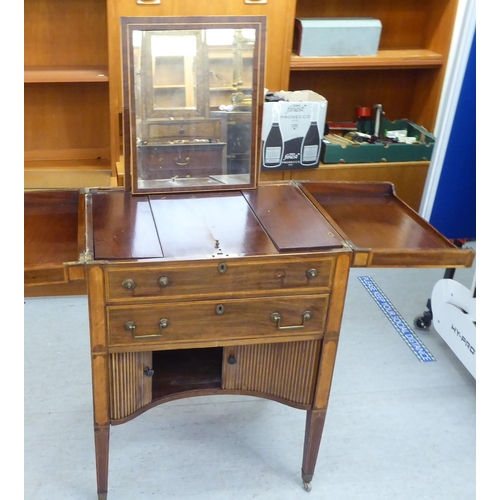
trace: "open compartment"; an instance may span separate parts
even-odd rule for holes
[[[27,296],[45,294],[52,294],[63,285],[66,291],[60,290],[62,294],[71,293],[85,293],[86,289],[83,268],[77,266],[81,253],[85,251],[84,208],[84,196],[77,190],[60,190],[56,191],[27,191],[24,195],[24,274],[25,292]]]
[[[153,401],[181,392],[209,389],[221,389],[223,347],[218,347],[212,348],[202,348],[158,351],[154,351],[152,364],[154,371],[152,382],[152,397]]]

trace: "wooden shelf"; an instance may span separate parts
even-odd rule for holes
[[[90,169],[99,170],[106,170],[110,169],[110,163],[109,159],[88,159],[84,158],[80,159],[51,159],[41,160],[26,158],[24,163],[25,169],[34,170],[41,168],[51,168],[56,170],[62,168]]]
[[[99,187],[110,187],[112,174],[109,160],[31,160],[25,161],[24,170],[24,189],[43,188],[47,189],[54,188],[70,188]]]
[[[376,56],[351,56],[347,57],[343,56],[331,57],[301,57],[296,54],[292,54],[290,64],[290,71],[329,70],[375,69],[398,68],[425,68],[440,67],[443,63],[443,56],[433,51],[422,49],[408,49],[406,50],[379,50]]]
[[[419,165],[428,167],[431,161],[425,160],[418,161],[396,162],[383,162],[361,163],[326,163],[320,162],[318,169],[308,169],[310,170],[339,168],[339,169],[347,167],[363,169],[368,168],[386,168],[389,166],[396,166],[401,168]],[[303,169],[302,171],[307,169]]]
[[[71,83],[94,82],[109,82],[108,71],[107,66],[58,66],[54,67],[48,66],[33,66],[24,68],[24,83]]]
[[[180,85],[153,85],[153,89],[158,90],[184,89],[186,88],[186,86],[182,84],[178,84]]]
[[[211,92],[229,92],[227,91],[235,92],[234,88],[231,86],[227,87],[210,87],[209,90]],[[239,89],[242,91],[250,91],[253,89],[250,87],[246,86]]]

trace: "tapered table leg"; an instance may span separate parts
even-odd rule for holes
[[[328,320],[325,332],[314,396],[312,403],[312,409],[307,411],[302,473],[303,484],[307,491],[311,491],[311,482],[314,472],[325,422],[337,350],[341,322],[350,267],[350,257],[345,253],[337,258],[336,265],[333,292],[330,298]]]
[[[87,271],[87,278],[89,294],[90,328],[92,375],[94,418],[94,433],[98,500],[106,500],[108,488],[108,474],[110,427],[109,390],[109,364],[107,346],[104,288],[104,278],[102,269],[97,266],[92,266]]]
[[[96,466],[97,484],[98,500],[106,500],[108,488],[108,475],[109,453],[109,444],[110,430],[109,425],[105,426],[95,426],[94,432],[95,442]]]
[[[313,477],[323,430],[326,414],[326,409],[319,410],[307,410],[305,437],[302,470],[302,479],[306,490],[309,491],[311,488],[310,484]]]

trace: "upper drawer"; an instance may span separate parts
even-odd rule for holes
[[[190,139],[190,138],[215,140],[221,138],[221,124],[219,119],[214,120],[208,119],[203,120],[175,121],[171,122],[165,121],[157,123],[148,123],[149,138],[158,140],[162,139],[175,140]]]
[[[329,294],[278,297],[266,297],[243,299],[233,299],[155,304],[111,306],[107,307],[109,342],[110,347],[125,347],[186,342],[224,341],[247,339],[261,339],[300,335],[320,335],[324,332]]]
[[[137,300],[137,298],[151,299],[207,297],[213,296],[222,297],[231,296],[235,293],[248,295],[267,294],[274,291],[291,293],[295,290],[302,293],[307,290],[318,292],[329,292],[334,258],[304,258],[300,260],[284,259],[269,261],[212,261],[208,263],[178,264],[160,265],[148,267],[141,266],[133,267],[105,267],[106,289],[107,302]]]

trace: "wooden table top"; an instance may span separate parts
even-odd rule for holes
[[[92,190],[87,196],[76,190],[25,192],[25,269],[77,262],[83,250],[88,253],[87,262],[96,261],[207,259],[217,257],[269,256],[344,251],[353,251],[353,265],[363,267],[467,267],[473,264],[474,251],[457,248],[395,195],[391,183],[293,182],[265,183],[252,190],[217,193],[134,195],[121,189]]]
[[[207,258],[221,256],[275,255],[285,251],[323,250],[343,247],[343,240],[332,225],[322,216],[296,185],[270,185],[254,190],[240,192],[181,194],[133,196],[125,192],[100,192],[93,195],[92,210],[94,245],[94,259],[101,260],[157,258],[174,259]]]

